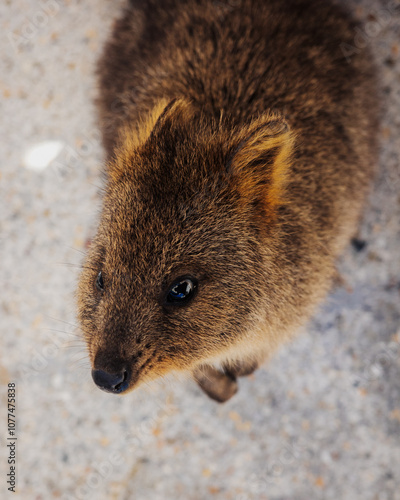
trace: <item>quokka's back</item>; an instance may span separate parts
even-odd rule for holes
[[[190,370],[203,389],[217,400],[227,400],[236,390],[236,377],[253,371],[279,343],[291,337],[299,325],[307,319],[330,286],[336,258],[353,234],[376,162],[379,110],[375,69],[368,50],[352,50],[357,26],[346,11],[330,1],[192,0],[131,1],[108,42],[98,68],[100,81],[99,114],[107,154],[105,198],[98,231],[91,247],[79,286],[79,316],[89,349],[95,383],[103,389],[118,393],[173,370]]]

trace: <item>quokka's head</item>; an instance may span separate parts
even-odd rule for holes
[[[99,226],[83,267],[78,289],[78,311],[80,323],[87,343],[95,382],[102,389],[118,393],[173,370],[191,370],[201,363],[221,359],[247,332],[258,301],[262,299],[273,271],[267,257],[265,241],[271,239],[285,192],[286,177],[293,144],[293,137],[285,121],[276,115],[262,115],[243,128],[232,127],[223,117],[219,122],[201,115],[191,103],[181,100],[160,102],[138,127],[123,131],[121,142],[107,168],[108,177]]]

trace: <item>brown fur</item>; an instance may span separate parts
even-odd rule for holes
[[[116,25],[99,64],[100,90],[99,107],[105,147],[107,153],[106,188],[98,231],[89,251],[78,289],[79,316],[93,367],[114,374],[127,367],[131,373],[129,388],[174,370],[189,371],[210,396],[223,402],[236,392],[235,377],[252,372],[280,343],[287,340],[312,313],[329,288],[333,277],[335,260],[353,233],[377,158],[378,113],[375,72],[368,49],[346,61],[340,45],[353,43],[355,24],[344,10],[329,0],[243,0],[231,3],[208,0],[133,0]],[[166,307],[164,298],[169,285],[180,275],[198,278],[198,293],[186,307]],[[104,278],[104,291],[99,293],[94,283],[100,270]]]

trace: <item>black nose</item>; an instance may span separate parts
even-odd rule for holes
[[[107,392],[117,393],[116,394],[124,392],[128,388],[129,384],[129,372],[125,369],[118,373],[109,373],[100,369],[93,369],[92,372],[92,377],[96,385],[101,389]]]

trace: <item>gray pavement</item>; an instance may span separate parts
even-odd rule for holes
[[[275,357],[254,375],[240,383],[240,393],[221,407],[205,397],[191,380],[169,378],[120,398],[95,389],[74,314],[74,292],[82,254],[93,230],[98,208],[102,154],[92,100],[96,93],[93,65],[124,0],[3,0],[0,5],[0,134],[0,264],[1,268],[0,311],[1,342],[0,357],[0,498],[32,499],[199,500],[214,498],[228,500],[400,500],[400,12],[400,1],[350,1],[358,16],[370,22],[364,42],[371,45],[379,63],[387,109],[383,131],[380,168],[358,236],[367,243],[360,252],[349,246],[338,266],[346,283],[333,291],[317,315],[292,344],[283,347]],[[17,494],[6,492],[7,454],[6,389],[9,381],[17,383]],[[54,161],[34,161],[35,146],[50,140],[60,151]]]

